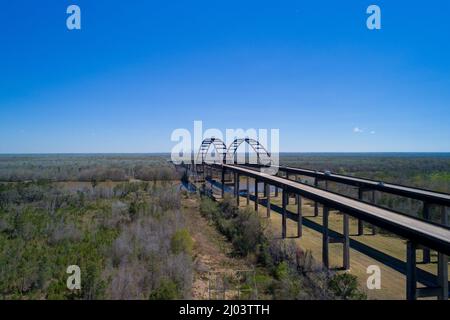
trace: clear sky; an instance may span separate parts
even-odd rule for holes
[[[175,143],[170,141],[171,132],[177,128],[193,129],[193,120],[202,120],[205,128],[280,128],[281,151],[450,151],[450,0],[410,1],[353,0],[335,1],[157,0],[109,1],[103,0],[16,0],[1,2],[0,10],[0,153],[95,152],[169,152]],[[382,29],[371,31],[366,28],[366,8],[372,3],[381,6]],[[82,30],[69,31],[66,27],[66,9],[72,3],[81,7]]]

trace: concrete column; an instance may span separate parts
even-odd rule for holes
[[[297,233],[299,238],[302,237],[302,199],[300,195],[298,194],[296,194],[297,210],[297,216],[298,214],[297,220],[298,218],[297,225]]]
[[[372,190],[371,199],[372,202],[375,206],[376,204],[376,191],[374,190]],[[374,225],[371,225],[372,229],[372,234],[375,235],[376,235],[376,229]]]
[[[444,206],[442,206],[441,209],[441,223],[446,226],[448,226],[449,225],[448,212],[446,207]]]
[[[448,283],[448,256],[445,255],[441,253],[438,253],[438,285],[440,288],[440,290],[438,298],[440,300],[448,300],[448,288],[449,290]]]
[[[236,204],[239,209],[240,201],[239,193],[240,185],[240,178],[239,173],[236,173],[235,177],[235,181],[236,197]]]
[[[319,213],[318,209],[318,205],[317,201],[315,201],[314,206],[314,216],[317,217]],[[316,176],[314,179],[314,186],[317,187],[318,187],[318,180]]]
[[[237,178],[236,180],[237,173],[235,172],[233,172],[233,195],[235,198],[237,193],[236,192],[237,187],[236,186],[236,182]]]
[[[267,202],[266,206],[267,210],[267,216],[269,219],[271,212],[271,205],[270,201],[271,197],[270,192],[270,185],[266,183],[265,186],[265,190],[267,197]]]
[[[286,201],[288,194],[287,196],[287,191],[283,189],[282,192],[282,237],[283,239],[286,238],[286,213],[287,215],[286,209],[287,201]]]
[[[221,175],[221,197],[224,198],[225,188],[225,170],[226,169],[222,168]]]
[[[258,203],[259,199],[258,194],[258,182],[256,178],[255,179],[255,204],[254,202],[255,208],[256,213],[258,210]]]
[[[429,220],[430,218],[430,207],[429,203],[424,202],[423,205],[423,217],[425,220]],[[424,247],[423,250],[423,263],[428,264],[426,263],[430,263],[431,259],[430,249],[426,247]]]
[[[246,180],[247,193],[246,195],[247,203],[247,207],[250,203],[250,190],[249,192],[250,186],[250,179],[247,175]]]
[[[448,300],[448,263],[449,262],[448,258],[449,257],[444,254],[440,253],[438,253],[438,272],[437,281],[438,279],[439,292],[438,299],[441,300]]]
[[[323,229],[322,233],[323,237],[322,256],[322,261],[325,268],[329,268],[329,231],[328,224],[329,208],[325,206],[323,206]]]
[[[343,267],[346,271],[350,269],[350,248],[349,227],[349,215],[344,213],[343,218],[343,236],[344,234],[343,243]]]
[[[364,225],[363,220],[359,219],[358,220],[358,235],[363,235],[364,233]],[[359,187],[358,190],[358,199],[362,201],[363,199],[363,191],[361,187]]]
[[[213,186],[211,182],[209,182],[211,181],[207,182],[209,186],[210,196],[212,197],[214,195],[213,190]]]
[[[406,295],[408,300],[417,300],[417,280],[416,257],[416,253],[417,245],[409,240],[407,243],[407,272],[406,276],[407,280],[406,289]]]

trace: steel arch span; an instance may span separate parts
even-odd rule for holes
[[[255,139],[249,138],[240,138],[236,139],[232,142],[228,148],[227,148],[225,143],[219,138],[211,137],[213,138],[207,138],[202,141],[201,145],[197,154],[196,161],[197,163],[201,163],[208,162],[206,157],[208,153],[211,146],[212,145],[219,156],[218,157],[219,161],[212,161],[214,162],[227,163],[231,164],[236,163],[237,151],[239,147],[242,143],[246,143],[255,151],[257,158],[257,164],[262,165],[271,165],[272,163],[271,154],[267,150],[260,142]]]
[[[219,153],[219,158],[221,163],[224,163],[226,158],[227,148],[225,144],[222,140],[218,138],[212,137],[213,138],[208,138],[203,140],[197,154],[196,161],[198,164],[200,160],[201,161],[200,163],[206,162],[206,157],[211,146],[212,145],[214,146],[215,152]]]
[[[261,143],[255,139],[249,138],[242,138],[238,139],[235,139],[230,145],[227,151],[227,163],[235,163],[236,165],[237,159],[237,151],[240,145],[245,142],[255,151],[257,158],[257,164],[262,165],[271,165],[272,161],[271,159],[271,155]]]

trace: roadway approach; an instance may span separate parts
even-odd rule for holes
[[[359,219],[361,226],[363,221],[379,227],[406,239],[407,239],[406,284],[406,298],[412,300],[422,297],[436,297],[443,300],[449,298],[448,271],[448,255],[450,255],[450,229],[447,225],[447,209],[450,205],[450,195],[427,190],[414,188],[392,184],[384,184],[372,180],[290,167],[278,167],[279,173],[285,173],[284,177],[261,172],[260,168],[268,164],[259,162],[260,159],[270,160],[270,154],[258,143],[253,142],[257,152],[266,152],[266,157],[259,157],[257,166],[230,164],[230,157],[227,151],[231,150],[234,159],[239,143],[247,142],[244,138],[238,143],[233,143],[228,149],[224,147],[215,150],[222,150],[223,162],[208,162],[205,156],[208,151],[209,147],[202,148],[196,161],[180,164],[196,181],[217,178],[221,183],[221,193],[224,197],[226,181],[232,181],[233,186],[232,191],[239,204],[240,191],[240,177],[246,177],[254,180],[254,203],[256,211],[260,203],[258,185],[262,182],[264,186],[263,191],[266,198],[267,215],[270,215],[271,207],[270,199],[271,193],[271,186],[275,188],[277,194],[279,188],[282,193],[282,237],[286,238],[286,221],[288,214],[286,207],[290,196],[294,195],[297,206],[297,223],[298,235],[301,236],[303,223],[302,214],[302,198],[308,199],[316,202],[316,212],[319,204],[323,207],[322,235],[322,261],[325,267],[329,268],[329,242],[337,240],[330,236],[331,232],[328,226],[328,222],[330,209],[339,211],[344,214],[343,225],[343,236],[339,240],[343,245],[343,269],[349,269],[350,261],[349,216]],[[356,199],[327,190],[327,182],[324,189],[319,187],[318,180],[337,182],[357,186],[359,197],[364,191],[375,190],[400,195],[423,201],[426,214],[430,205],[435,204],[442,206],[443,210],[441,223],[433,223],[425,218],[421,219],[404,214],[363,201],[361,196]],[[438,254],[436,283],[423,288],[417,288],[417,259],[416,252],[419,248],[424,250],[424,261],[430,249],[435,250]],[[311,176],[315,179],[314,186],[297,181],[297,175]],[[215,145],[216,139],[210,140],[205,145]],[[295,175],[295,180],[289,179],[289,175]],[[247,199],[250,194],[247,181]],[[201,161],[197,160],[201,154]],[[228,174],[229,179],[225,179]]]

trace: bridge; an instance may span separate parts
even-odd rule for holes
[[[271,190],[275,188],[275,197],[281,192],[282,203],[281,208],[281,236],[286,239],[286,226],[288,217],[297,222],[297,236],[301,237],[304,223],[302,208],[303,198],[314,202],[314,215],[318,216],[319,206],[322,207],[322,224],[320,230],[322,234],[322,262],[325,268],[329,268],[329,244],[335,242],[342,243],[342,268],[348,270],[350,266],[349,216],[358,219],[358,235],[363,235],[363,222],[368,223],[388,231],[407,240],[406,253],[406,298],[412,300],[422,297],[436,297],[440,299],[449,299],[448,268],[448,255],[450,255],[450,229],[448,225],[448,209],[450,205],[450,195],[433,191],[349,176],[300,168],[274,166],[269,152],[255,139],[237,139],[227,148],[224,142],[216,138],[204,139],[195,161],[181,164],[194,178],[196,182],[217,179],[220,183],[222,197],[224,196],[227,182],[231,182],[233,194],[239,206],[241,196],[240,189],[241,177],[247,177],[247,191],[245,195],[249,204],[250,192],[249,179],[254,179],[254,190],[253,194],[255,210],[258,211],[258,206],[265,204],[268,218],[271,213]],[[422,217],[416,217],[374,204],[375,191],[406,197],[423,202]],[[430,249],[438,252],[437,277],[427,287],[417,288],[418,275],[416,250],[423,250],[423,263],[430,263]],[[256,163],[250,163],[246,160],[242,165],[237,162],[237,150],[244,142],[256,152]],[[343,214],[343,233],[336,236],[329,227],[329,217],[331,209]],[[328,182],[338,183],[356,188],[358,196],[353,197],[328,190]],[[430,221],[430,206],[440,206],[441,223]],[[287,206],[293,195],[298,209],[295,215],[288,214]],[[273,175],[261,172],[261,168],[275,167],[277,174]],[[313,184],[306,184],[297,178],[303,176],[313,178]],[[258,186],[261,182],[264,186],[262,190],[266,201],[261,201]],[[364,193],[372,193],[371,201],[364,200]],[[207,156],[212,146],[213,158]]]

